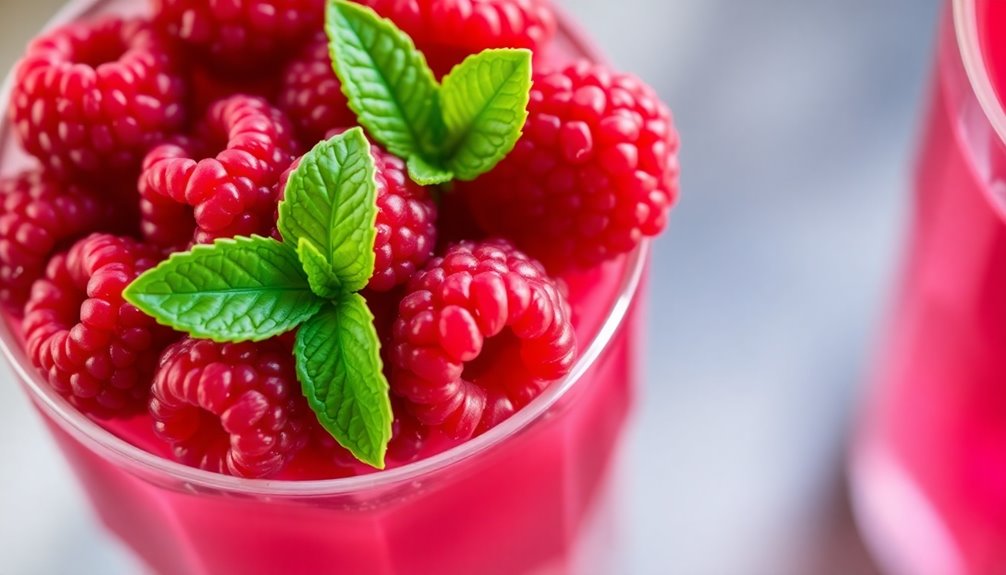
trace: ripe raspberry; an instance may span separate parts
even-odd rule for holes
[[[184,121],[184,83],[177,72],[177,62],[168,45],[143,22],[112,18],[94,23],[75,23],[56,30],[34,41],[16,70],[10,112],[13,124],[24,148],[56,172],[99,176],[135,168],[146,151],[182,126]]]
[[[356,125],[356,117],[350,110],[331,62],[327,37],[321,33],[313,39],[287,67],[283,75],[283,84],[279,98],[279,106],[291,118],[304,142],[319,142],[330,130]]]
[[[420,50],[424,53],[435,71],[442,76],[467,56],[489,48],[526,48],[534,50],[544,46],[556,32],[556,19],[549,0],[356,0],[361,4],[367,5],[383,16],[390,19],[411,36]]]
[[[160,346],[172,333],[122,299],[122,291],[136,276],[157,263],[158,255],[155,250],[129,239],[105,234],[94,234],[74,244],[68,252],[55,256],[49,263],[45,277],[34,284],[22,324],[29,357],[48,379],[51,386],[80,410],[99,416],[130,414],[144,406]]]
[[[153,384],[149,407],[157,434],[171,446],[175,457],[185,464],[211,471],[249,478],[267,477],[278,473],[307,442],[311,415],[305,399],[301,396],[290,347],[276,340],[227,344],[186,338],[168,347],[162,356]]]
[[[12,178],[0,180],[0,272],[0,301],[20,309],[28,296],[32,283],[43,276],[49,257],[65,242],[74,240],[83,235],[97,230],[108,222],[109,208],[89,191],[74,185],[63,184],[43,171],[29,171]]]
[[[308,445],[286,471],[283,478],[298,480],[324,479],[358,475],[374,472],[373,468],[360,462],[347,450],[340,445],[315,419],[312,423]],[[425,429],[408,410],[407,406],[399,398],[392,397],[392,403],[394,418],[392,425],[392,437],[389,443],[386,461],[388,468],[395,468],[409,463],[418,459],[426,440]]]
[[[230,0],[215,1],[199,0],[154,0],[154,21],[157,26],[201,54],[207,55],[216,67],[225,71],[258,71],[281,60],[305,39],[323,28],[325,0],[258,0],[252,1]]]
[[[531,401],[551,382],[568,374],[575,357],[575,339],[568,306],[558,283],[547,276],[542,266],[500,239],[477,244],[463,241],[447,250],[446,256],[432,260],[410,283],[393,328],[390,355],[393,368],[391,390],[408,401],[418,420],[429,427],[438,427],[455,439],[465,439],[491,428]]]
[[[656,236],[666,227],[669,211],[678,193],[678,137],[669,111],[646,84],[631,76],[620,75],[584,62],[561,71],[537,75],[532,90],[529,120],[515,150],[494,171],[463,187],[476,219],[490,234],[507,236],[554,271],[573,265],[589,267],[635,248],[645,236]]]
[[[375,270],[367,287],[376,292],[386,292],[404,283],[424,264],[432,257],[437,235],[437,206],[428,189],[415,183],[408,177],[405,162],[373,145],[371,149],[376,165],[377,197],[378,214],[376,223],[377,233],[375,243]],[[282,199],[289,175],[299,166],[299,158],[282,176],[278,185],[278,197]],[[278,232],[273,231],[273,236],[279,238]]]
[[[198,243],[207,243],[219,238],[268,232],[273,223],[271,218],[275,208],[274,188],[280,175],[290,163],[296,151],[289,122],[283,114],[259,98],[236,96],[214,104],[193,138],[182,138],[155,148],[146,156],[140,181],[142,230],[146,238],[159,246],[176,248],[188,244],[193,238]]]
[[[211,106],[221,100],[240,95],[259,97],[270,102],[278,101],[282,77],[277,73],[237,76],[224,75],[207,64],[198,60],[188,62],[186,68],[186,81],[189,87],[189,92],[186,101],[191,118],[203,118]]]

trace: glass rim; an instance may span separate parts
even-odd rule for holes
[[[985,53],[982,49],[978,27],[977,0],[953,0],[953,16],[956,39],[964,67],[973,91],[987,119],[1004,145],[1006,145],[1006,110],[993,84],[986,61]]]
[[[36,370],[31,368],[7,321],[0,321],[0,352],[7,360],[12,372],[24,385],[33,403],[64,431],[102,457],[134,473],[138,470],[156,475],[158,479],[178,480],[190,486],[236,494],[290,498],[346,495],[376,489],[393,488],[422,478],[470,459],[498,445],[539,420],[580,381],[601,356],[625,322],[629,310],[637,295],[649,255],[651,240],[645,240],[636,250],[624,256],[624,269],[615,300],[601,326],[566,377],[552,384],[535,400],[499,425],[480,436],[430,457],[393,469],[364,475],[332,479],[307,481],[248,479],[224,475],[187,466],[143,450],[110,432],[75,409],[46,384]],[[583,55],[601,63],[605,60],[566,14],[559,11],[559,32]],[[78,19],[102,0],[70,0],[46,25],[45,29]],[[0,101],[8,102],[14,74],[12,69],[0,89]],[[0,125],[0,138],[10,127],[5,113]]]

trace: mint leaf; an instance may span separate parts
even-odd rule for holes
[[[441,91],[441,107],[449,136],[451,152],[446,161],[446,167],[455,173],[459,180],[470,181],[491,170],[512,151],[520,136],[528,114],[527,109],[532,81],[532,56],[529,50],[500,49],[484,51],[468,58],[449,73],[443,80]]]
[[[302,238],[299,244],[297,253],[311,289],[319,297],[329,299],[337,297],[343,293],[341,287],[342,283],[333,271],[331,266],[319,249],[308,239]]]
[[[189,252],[173,254],[169,259],[138,277],[123,293],[126,300],[161,323],[195,337],[221,342],[260,341],[288,332],[317,313],[323,302],[312,293],[295,251],[290,247],[275,240],[254,236],[250,238],[221,239],[213,244],[196,246]]]
[[[378,469],[384,469],[387,446],[391,437],[392,413],[387,382],[383,374],[378,335],[373,324],[373,317],[364,299],[357,294],[346,294],[323,310],[299,329],[294,350],[298,375],[304,394],[323,427],[344,447],[360,460]]]
[[[345,0],[331,0],[327,6],[326,25],[333,64],[351,108],[356,114],[361,125],[392,154],[406,159],[416,154],[435,158],[443,133],[442,121],[438,107],[438,84],[424,57],[416,48],[410,37],[371,9]]]
[[[297,247],[315,292],[326,298],[339,293],[359,290],[366,286],[374,270],[377,208],[376,170],[369,143],[361,129],[355,128],[316,146],[302,158],[298,167],[289,177],[283,202],[279,205],[278,227],[285,241]],[[315,250],[322,260],[313,259],[308,270],[302,240],[307,240]],[[329,269],[323,273],[319,268],[324,266]]]
[[[448,170],[429,163],[420,156],[414,155],[408,159],[407,165],[410,177],[413,181],[422,186],[440,185],[452,181],[455,177],[453,173]]]

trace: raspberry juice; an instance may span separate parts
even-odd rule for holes
[[[4,353],[76,473],[102,522],[153,572],[172,575],[349,573],[356,574],[518,575],[611,572],[612,521],[617,498],[619,446],[636,385],[643,305],[640,285],[649,259],[647,245],[592,271],[566,277],[581,356],[569,377],[554,384],[522,411],[480,437],[461,445],[436,440],[426,443],[422,459],[407,465],[390,461],[389,471],[313,481],[247,480],[210,473],[171,462],[153,438],[148,416],[101,426],[76,412],[38,376],[26,357],[10,317],[0,328]],[[598,57],[566,21],[546,58],[558,64],[580,57]],[[60,16],[64,20],[112,11],[137,12],[142,5],[131,0],[97,2],[73,1]],[[7,126],[0,123],[0,173],[15,173],[25,162]],[[326,471],[300,468],[301,474],[325,476]]]
[[[1006,94],[1006,3],[998,0],[948,0],[939,34],[936,74],[914,182],[915,198],[909,252],[889,331],[853,453],[851,474],[857,517],[871,547],[887,571],[896,574],[980,575],[1006,573],[1006,221],[1006,117],[999,96]]]

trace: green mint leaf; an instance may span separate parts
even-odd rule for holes
[[[280,203],[278,227],[285,242],[297,247],[312,286],[319,295],[356,291],[366,286],[374,270],[377,208],[376,170],[369,143],[361,129],[355,128],[316,146],[302,158],[298,167],[290,176],[285,191],[284,201]],[[302,241],[307,240],[317,253],[306,256],[320,255],[322,261],[310,260],[312,268],[308,268]],[[326,264],[329,270],[322,272],[319,268]]]
[[[521,135],[526,120],[532,82],[532,56],[529,50],[500,49],[484,51],[468,58],[449,73],[443,80],[441,91],[441,105],[450,143],[446,165],[460,180],[469,181],[491,170],[512,151]]]
[[[322,426],[343,446],[361,461],[378,469],[385,468],[385,456],[391,436],[392,415],[388,384],[383,374],[378,335],[365,300],[359,294],[344,294],[340,299],[327,306],[298,330],[295,347],[297,370],[304,394]]]
[[[346,291],[342,288],[342,283],[333,271],[331,266],[319,249],[309,239],[301,238],[297,253],[311,289],[315,294],[322,298],[329,299],[335,298]]]
[[[317,313],[323,302],[312,293],[295,251],[290,247],[272,239],[254,236],[250,238],[221,239],[210,245],[198,245],[189,252],[175,254],[158,266],[144,273],[129,285],[123,294],[126,300],[161,323],[196,337],[220,342],[261,341],[290,331]]]
[[[351,108],[356,114],[361,125],[392,154],[405,159],[416,154],[435,158],[443,133],[442,121],[438,106],[438,84],[423,55],[416,48],[410,37],[371,9],[345,0],[331,0],[327,5],[326,24],[333,64]]]
[[[453,180],[455,176],[452,172],[441,167],[433,165],[418,155],[414,155],[408,159],[407,165],[410,177],[413,181],[422,186],[428,186],[444,184]]]

